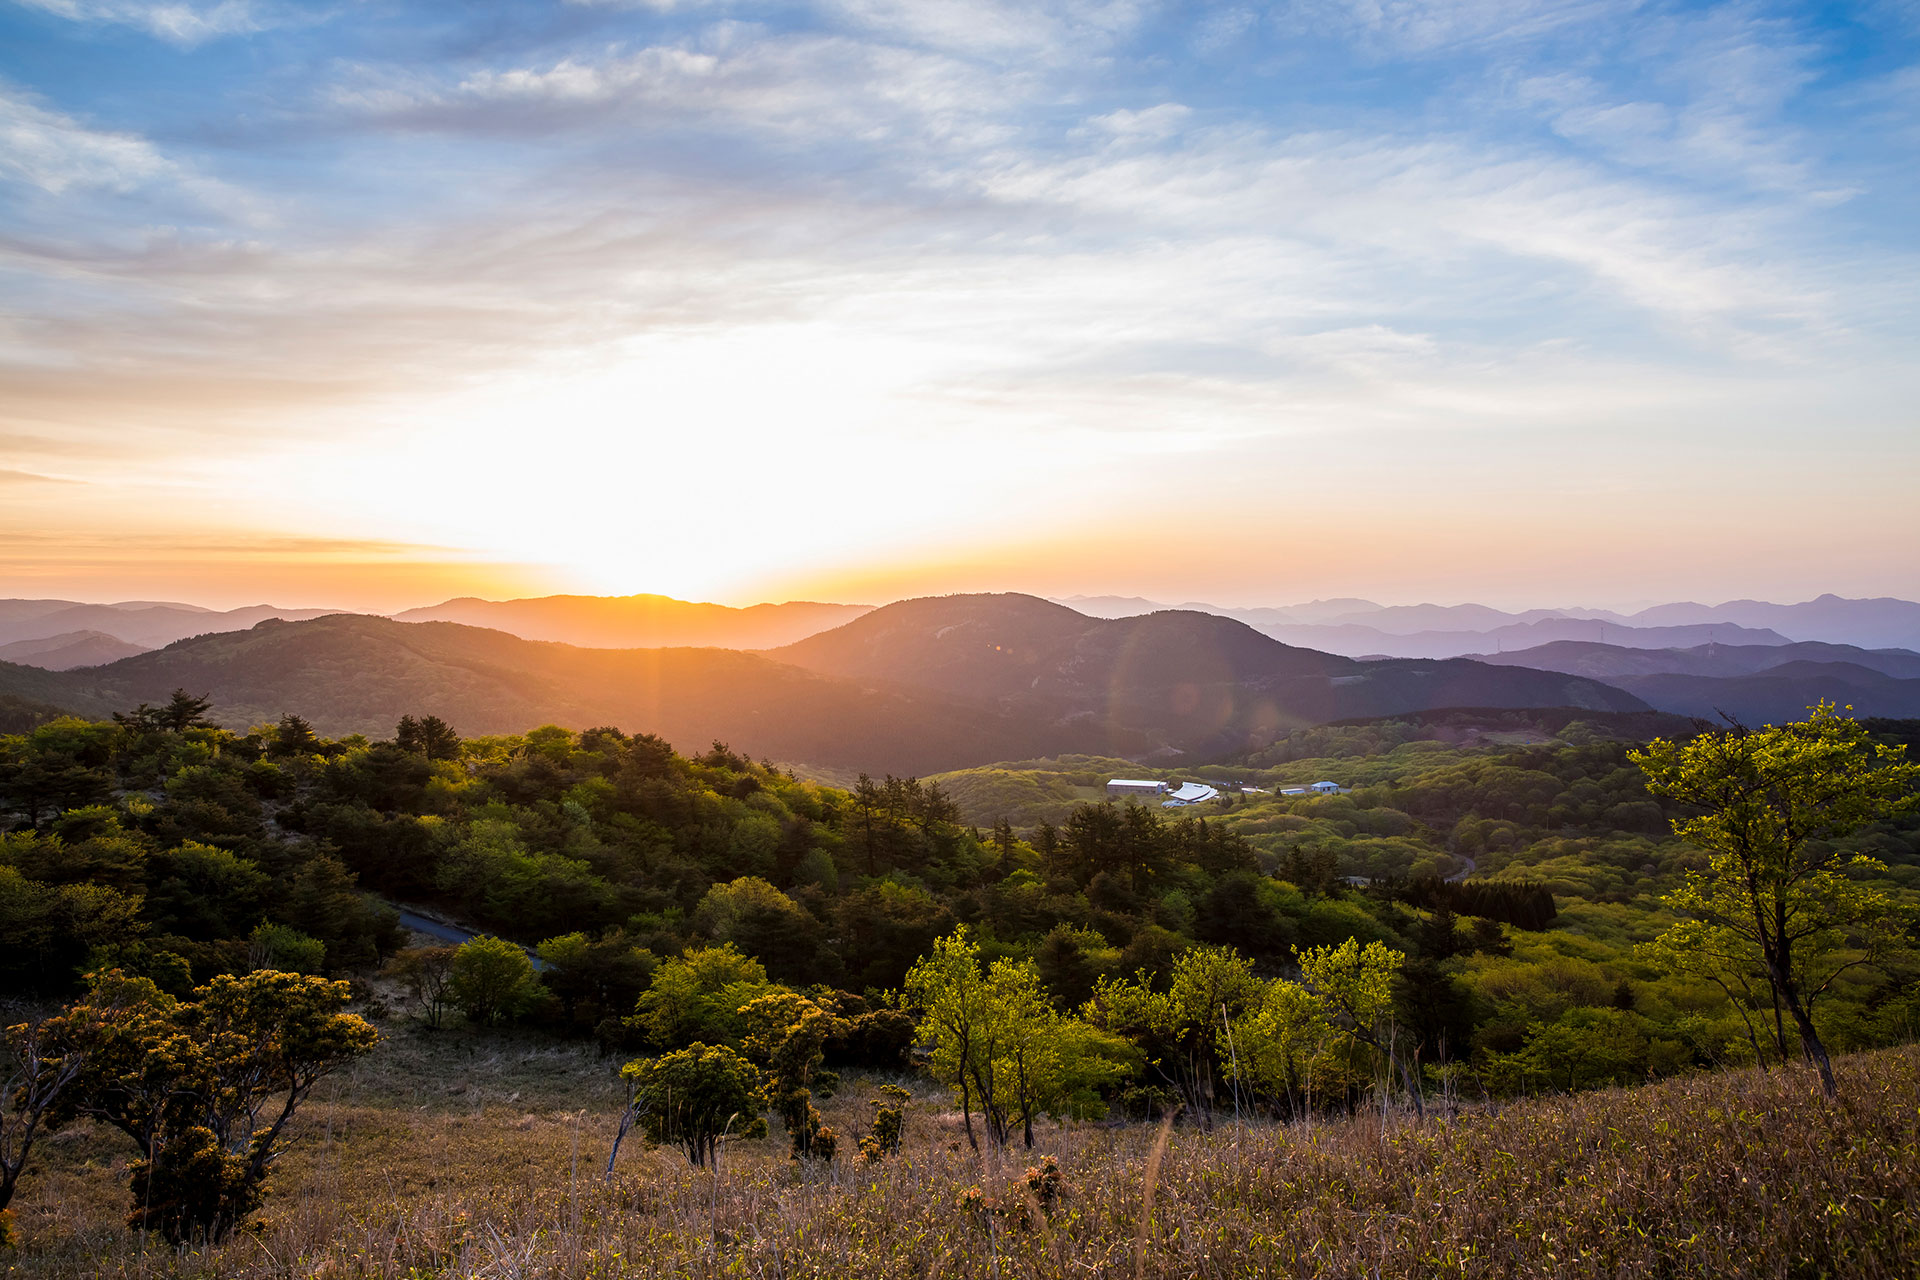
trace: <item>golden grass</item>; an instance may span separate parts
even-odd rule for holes
[[[1159,1126],[1049,1128],[1035,1151],[975,1156],[923,1085],[915,1098],[902,1155],[877,1166],[841,1159],[826,1171],[801,1171],[778,1138],[726,1147],[718,1174],[691,1169],[676,1152],[628,1147],[610,1184],[601,1178],[620,1096],[612,1065],[578,1049],[396,1033],[368,1063],[324,1087],[302,1118],[302,1141],[277,1170],[258,1228],[212,1250],[172,1253],[122,1227],[126,1155],[111,1135],[82,1128],[49,1145],[15,1201],[23,1245],[0,1260],[8,1277],[768,1277],[1197,1277],[1267,1275],[1330,1277],[1913,1277],[1920,1268],[1920,1048],[1889,1050],[1841,1060],[1841,1100],[1826,1104],[1808,1072],[1731,1072],[1565,1098],[1539,1099],[1423,1124],[1381,1114],[1308,1124],[1176,1129],[1165,1140]],[[1049,1220],[1026,1184],[1025,1169],[1045,1153],[1058,1158],[1067,1192]],[[857,1079],[821,1109],[844,1136],[864,1127],[871,1084]],[[1150,1180],[1152,1223],[1141,1216]]]

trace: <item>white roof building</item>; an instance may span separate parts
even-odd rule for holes
[[[1215,799],[1219,794],[1216,788],[1200,783],[1188,782],[1171,792],[1168,799],[1164,801],[1162,807],[1183,807]]]
[[[1109,797],[1158,795],[1168,791],[1168,785],[1164,781],[1128,779],[1111,779],[1106,786],[1106,792]]]

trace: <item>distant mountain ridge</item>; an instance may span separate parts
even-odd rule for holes
[[[165,698],[176,686],[211,695],[213,716],[236,729],[296,712],[328,734],[389,735],[401,714],[436,714],[469,734],[521,731],[545,723],[654,732],[689,750],[719,738],[750,754],[797,764],[904,774],[1066,753],[1201,759],[1243,752],[1293,728],[1331,719],[1447,707],[1583,707],[1606,711],[1644,710],[1641,700],[1603,684],[1563,674],[1466,662],[1360,662],[1284,646],[1231,619],[1180,611],[1107,623],[1031,597],[972,597],[901,602],[867,614],[840,628],[763,655],[715,648],[585,649],[446,622],[407,623],[357,615],[261,624],[246,632],[206,635],[104,666],[63,673],[0,664],[0,694],[96,716]]]
[[[756,650],[777,647],[844,623],[870,610],[871,606],[809,602],[763,603],[743,608],[683,601],[660,595],[638,595],[615,597],[561,595],[494,602],[468,597],[392,615],[399,621],[446,621],[501,630],[529,640],[550,640],[591,648],[710,647]]]
[[[1400,661],[1365,662],[1283,644],[1235,620],[1196,611],[1168,610],[1128,619],[1097,619],[1036,597],[1008,594],[935,597],[894,603],[837,629],[771,652],[769,656],[821,673],[873,683],[929,689],[1057,720],[1107,725],[1112,732],[1152,732],[1172,751],[1210,756],[1250,749],[1292,729],[1337,718],[1449,707],[1572,706],[1611,711],[1644,710],[1641,700],[1598,682],[1546,672],[1516,680],[1483,663]]]
[[[1904,718],[1920,715],[1920,652],[1901,649],[1871,649],[1814,642],[1769,646],[1715,645],[1659,650],[1569,642],[1506,654],[1480,656],[1479,661],[1497,665],[1523,666],[1591,677],[1633,693],[1661,711],[1718,720],[1723,715],[1753,725],[1801,718],[1808,708],[1823,700],[1852,708],[1861,716]]]
[[[148,651],[148,647],[129,643],[104,632],[84,630],[35,639],[20,640],[0,646],[0,661],[23,664],[58,671],[103,664]]]
[[[62,600],[0,600],[0,645],[43,639],[80,632],[94,632],[144,649],[160,647],[195,635],[245,630],[266,619],[305,620],[342,612],[336,609],[318,608],[287,609],[265,604],[221,611],[184,603],[139,601],[116,604],[93,604]]]
[[[1711,606],[1688,602],[1658,605],[1630,614],[1580,607],[1509,612],[1477,604],[1382,606],[1359,598],[1335,598],[1279,607],[1235,608],[1190,602],[1179,609],[1234,618],[1283,643],[1350,657],[1454,658],[1576,640],[1642,648],[1683,648],[1709,642],[1749,645],[1818,641],[1869,648],[1920,648],[1920,604],[1889,598],[1851,600],[1827,595],[1792,606],[1744,600]],[[400,621],[449,621],[501,630],[529,639],[552,640],[588,647],[717,646],[752,650],[778,648],[870,613],[871,606],[799,601],[737,608],[655,595],[607,596],[560,595],[499,601],[463,597],[394,614]],[[246,629],[267,618],[309,620],[343,610],[262,605],[223,611],[177,602],[133,601],[92,605],[69,600],[0,600],[0,645],[92,631],[141,648],[159,647],[190,636]],[[1170,607],[1141,597],[1077,596],[1055,601],[1088,616],[1109,619],[1144,616]]]
[[[1366,600],[1342,599],[1287,606],[1249,608],[1190,603],[1179,607],[1234,617],[1281,641],[1352,656],[1456,657],[1567,640],[1585,640],[1641,648],[1686,647],[1700,643],[1767,644],[1813,641],[1877,648],[1920,648],[1920,603],[1891,598],[1849,599],[1829,594],[1800,604],[1780,605],[1742,599],[1712,606],[1689,602],[1657,605],[1631,613],[1581,607],[1508,612],[1477,604],[1382,606]],[[1103,617],[1137,616],[1168,606],[1135,597],[1074,597],[1062,601]]]

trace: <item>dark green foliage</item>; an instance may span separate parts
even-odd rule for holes
[[[452,760],[460,756],[461,740],[451,726],[436,716],[428,715],[417,720],[411,716],[403,716],[397,725],[394,742],[402,751],[421,754],[430,760]]]

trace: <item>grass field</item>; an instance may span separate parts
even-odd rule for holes
[[[456,1277],[1079,1277],[1084,1276],[1913,1277],[1920,1254],[1920,1048],[1889,1050],[1842,1059],[1840,1102],[1825,1104],[1810,1073],[1737,1071],[1428,1119],[1374,1113],[1313,1123],[1180,1126],[1165,1136],[1149,1125],[1046,1128],[1035,1151],[975,1156],[939,1097],[918,1084],[902,1155],[875,1166],[842,1157],[826,1171],[801,1172],[776,1140],[726,1146],[717,1176],[631,1139],[609,1183],[603,1175],[620,1096],[610,1063],[579,1049],[394,1031],[374,1057],[319,1090],[255,1227],[213,1250],[174,1253],[123,1228],[125,1141],[82,1126],[47,1144],[14,1204],[22,1244],[0,1260],[11,1276]],[[822,1109],[851,1149],[878,1081],[856,1078]],[[1028,1186],[1027,1169],[1048,1155],[1058,1160],[1063,1190],[1050,1215]]]

